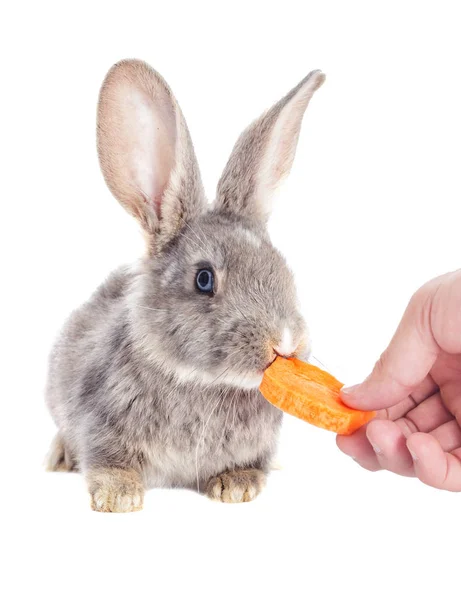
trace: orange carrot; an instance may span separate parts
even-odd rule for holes
[[[339,393],[343,385],[331,375],[315,366],[309,364],[295,358],[286,359],[278,356],[275,361],[266,369],[260,388],[261,393],[270,402],[283,411],[324,429],[345,435],[351,434],[374,417],[376,413],[356,410],[349,408],[341,401]]]

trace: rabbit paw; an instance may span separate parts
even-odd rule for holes
[[[76,463],[64,442],[64,440],[58,432],[53,440],[45,462],[46,470],[58,472],[71,472],[77,470],[77,466]]]
[[[91,508],[96,511],[101,512],[116,512],[120,513],[137,511],[142,509],[143,504],[144,490],[139,474],[135,471],[116,468],[106,468],[90,471],[87,476],[89,490],[91,497]]]
[[[227,503],[233,503],[248,502],[254,499],[260,492],[264,486],[266,478],[263,472],[257,469],[250,469],[246,470],[235,470],[223,473],[211,479],[207,486],[206,493],[211,499]]]

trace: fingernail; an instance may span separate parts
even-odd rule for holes
[[[382,454],[382,451],[380,447],[376,445],[372,444],[372,447],[375,453],[378,455]]]
[[[354,386],[350,386],[341,388],[341,394],[347,395],[351,395],[356,391],[359,386],[357,385],[352,385]]]
[[[414,462],[418,461],[419,459],[419,458],[409,447],[408,449]]]

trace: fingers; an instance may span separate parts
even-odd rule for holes
[[[344,453],[352,457],[364,468],[371,471],[385,469],[404,476],[414,476],[413,461],[410,453],[406,445],[406,439],[404,433],[396,423],[385,420],[374,420],[351,436],[337,436],[337,445]]]
[[[447,452],[451,452],[456,449],[461,447],[461,429],[457,421],[454,419],[436,428],[431,434],[439,443],[443,451]]]
[[[453,358],[451,366],[447,361],[444,366],[444,371],[439,374],[442,381],[440,388],[440,393],[444,403],[447,408],[461,424],[461,360],[459,356]]]
[[[439,345],[447,354],[461,354],[461,312],[459,308],[461,305],[461,269],[438,278],[438,290],[434,297],[431,320],[433,334]]]
[[[403,401],[392,409],[380,412],[380,418],[374,420],[351,436],[337,436],[337,445],[345,453],[352,457],[364,468],[373,471],[384,469],[405,476],[417,476],[424,484],[450,491],[461,491],[461,426],[443,403],[440,392],[437,392],[400,417],[394,422],[386,418],[393,410],[398,415],[407,404]],[[395,410],[399,405],[401,410]]]
[[[342,390],[342,397],[347,404],[355,408],[371,410],[390,407],[401,401],[407,396],[425,380],[438,355],[440,350],[432,332],[431,321],[432,301],[441,283],[442,277],[423,286],[412,298],[407,308],[391,342],[375,366],[371,374],[362,384]]]
[[[344,452],[354,458],[363,467],[371,471],[385,469],[404,476],[416,476],[424,483],[433,487],[449,491],[461,491],[461,431],[459,425],[454,420],[445,424],[430,434],[418,432],[411,434],[407,440],[404,434],[395,422],[375,420],[352,436],[337,436],[338,447]]]
[[[454,418],[443,402],[440,393],[436,393],[422,402],[414,408],[398,419],[396,421],[402,429],[406,433],[406,437],[417,431],[424,432],[429,432],[450,421]]]
[[[381,419],[385,419],[393,421],[406,415],[409,411],[415,407],[415,402],[412,396],[409,396],[397,404],[388,408],[377,411],[377,417]]]
[[[424,483],[433,487],[450,491],[461,491],[461,461],[458,455],[448,453],[444,452],[438,440],[431,435],[424,433],[415,433],[408,438],[407,442],[407,446],[413,458],[414,470],[417,477]]]
[[[423,406],[428,400],[415,407],[414,397],[421,398],[425,392],[433,387],[433,383],[429,383],[431,387],[427,386],[415,392],[412,397],[408,397],[393,407],[378,411],[376,420],[372,421],[367,427],[363,427],[353,434],[348,436],[337,435],[337,445],[341,451],[357,460],[361,465],[370,470],[379,470],[380,464],[367,435],[371,426],[372,437],[377,447],[383,446],[386,453],[391,452],[386,441],[381,442],[377,438],[381,425],[377,423],[384,421],[396,421],[405,437],[418,430],[430,431],[429,423],[432,419],[434,428],[451,419],[451,415],[444,407],[439,394],[436,399],[430,397],[430,403],[428,407]],[[402,448],[402,441],[394,447]],[[388,429],[381,430],[385,436]],[[408,455],[406,447],[404,452]],[[419,412],[419,406],[423,407]]]
[[[459,308],[461,300],[461,270],[437,278],[422,286],[413,296],[391,342],[378,361],[369,377],[360,385],[349,388],[344,388],[341,392],[344,402],[353,407],[361,409],[374,410],[393,406],[410,394],[424,381],[442,349],[449,354],[457,354],[461,352],[461,312]],[[427,396],[436,390],[427,389]],[[424,385],[431,385],[428,378]]]
[[[377,420],[370,423],[367,429],[366,434],[375,454],[378,464],[382,468],[403,476],[414,476],[413,460],[406,444],[406,438],[404,433],[397,423],[385,420],[381,421]]]
[[[340,435],[336,436],[336,442],[338,447],[341,451],[355,460],[364,468],[371,471],[376,471],[381,469],[375,453],[366,435],[367,426],[364,426],[353,434],[348,436]]]
[[[415,390],[401,401],[394,405],[378,412],[378,416],[381,418],[385,418],[393,421],[405,415],[417,405],[437,392],[438,388],[430,375],[428,375]]]

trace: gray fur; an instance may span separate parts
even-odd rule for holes
[[[314,92],[324,81],[325,75],[317,70],[310,73],[283,98],[245,130],[238,139],[218,184],[217,191],[216,205],[227,211],[235,212],[265,221],[269,217],[271,205],[270,198],[264,197],[272,195],[278,185],[288,174],[292,166],[304,112]],[[282,135],[272,136],[274,130],[284,111],[288,112],[284,121]],[[269,155],[271,140],[275,146],[273,155]],[[263,163],[267,163],[264,170]]]
[[[171,181],[162,201],[168,195],[169,211],[157,211],[154,228],[148,230],[150,252],[135,265],[117,270],[96,291],[90,299],[70,316],[51,354],[46,401],[60,432],[54,444],[54,465],[64,462],[58,455],[60,447],[66,463],[85,472],[102,467],[133,469],[141,474],[145,486],[197,487],[204,490],[209,480],[223,472],[243,468],[267,470],[274,452],[282,413],[266,401],[258,391],[258,379],[274,355],[273,347],[279,343],[284,327],[289,327],[299,348],[306,344],[305,324],[298,311],[292,276],[279,252],[270,243],[263,218],[244,210],[236,181],[231,194],[224,194],[226,199],[209,208],[204,199],[196,200],[202,184],[184,181],[199,175],[195,166],[188,170],[187,161],[173,195]],[[204,264],[213,265],[218,283],[213,297],[198,293],[195,288],[195,272]],[[129,185],[125,185],[124,206],[132,201],[133,213],[145,210]],[[188,196],[179,192],[194,189],[194,210],[187,211]],[[169,232],[158,245],[155,237],[163,232]],[[267,135],[271,127],[260,127],[261,135]],[[233,169],[227,169],[227,190]],[[117,197],[117,181],[110,186]],[[134,68],[127,60],[121,68]],[[254,140],[255,149],[265,140]],[[145,224],[145,218],[139,214],[140,223]],[[187,152],[191,161],[192,147]]]

